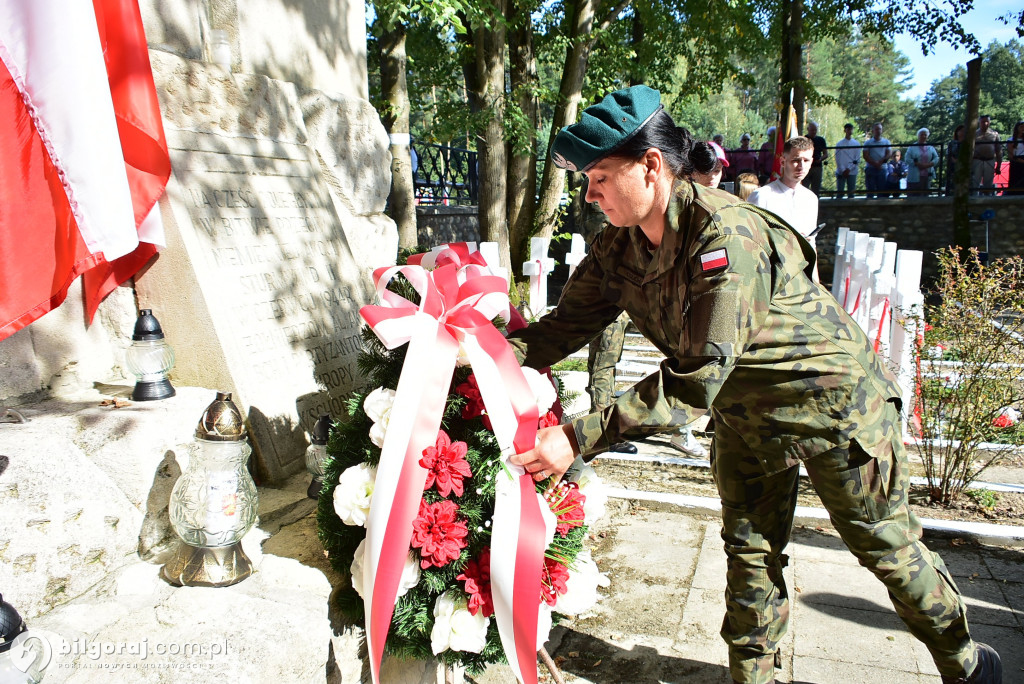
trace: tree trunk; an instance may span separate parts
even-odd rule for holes
[[[635,8],[632,19],[630,42],[633,47],[635,52],[639,52],[639,47],[643,43],[645,34],[645,28],[642,16],[638,10],[640,8]],[[629,82],[630,86],[644,84],[645,80],[646,70],[639,60],[635,60],[630,64],[629,73]]]
[[[804,7],[803,0],[792,0],[790,18],[790,48],[789,52],[790,72],[793,87],[792,91],[793,97],[792,105],[796,115],[797,135],[801,134],[804,130],[804,115],[806,94],[805,85],[805,77],[803,65],[803,13]]]
[[[411,248],[417,245],[417,225],[410,140],[409,102],[406,75],[406,32],[404,24],[396,23],[392,28],[383,30],[379,41],[380,51],[381,92],[386,105],[382,121],[389,134],[390,142],[392,180],[387,213],[397,223],[400,247]]]
[[[508,191],[508,222],[510,255],[511,263],[517,266],[527,260],[529,238],[533,233],[536,208],[537,174],[536,132],[539,126],[538,79],[536,60],[533,41],[533,27],[530,8],[519,0],[511,0],[509,22],[512,29],[509,35],[511,93],[525,121],[528,150],[509,150],[507,179]]]
[[[781,5],[782,9],[782,32],[780,80],[780,98],[782,105],[782,115],[780,122],[787,114],[791,105],[795,111],[797,134],[803,130],[805,91],[803,80],[802,52],[803,0],[783,0]],[[782,130],[781,135],[788,135],[789,131]]]
[[[971,243],[968,200],[971,178],[971,164],[973,157],[978,121],[980,84],[981,56],[967,62],[967,83],[966,126],[963,141],[960,146],[955,177],[953,205],[953,239],[963,261],[966,257]]]
[[[502,265],[513,273],[509,250],[509,235],[506,210],[506,157],[504,139],[504,127],[505,67],[504,63],[506,34],[503,21],[495,21],[491,28],[477,28],[475,42],[479,89],[478,97],[482,111],[488,115],[482,130],[478,145],[480,190],[478,211],[481,240],[497,242]],[[506,0],[494,0],[494,16],[504,17]]]
[[[589,54],[593,41],[591,37],[594,18],[594,0],[578,0],[571,4],[572,10],[569,25],[569,41],[559,89],[559,95],[553,116],[551,131],[547,146],[548,151],[557,133],[564,127],[576,121]],[[553,235],[559,215],[559,209],[565,182],[565,170],[555,167],[548,153],[545,162],[537,211],[537,234],[548,239]]]

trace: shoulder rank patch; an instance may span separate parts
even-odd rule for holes
[[[703,254],[699,255],[701,264],[702,272],[707,272],[727,267],[729,264],[728,254],[725,248],[719,248]]]

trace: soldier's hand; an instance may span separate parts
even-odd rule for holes
[[[540,429],[537,435],[537,445],[534,449],[512,456],[510,460],[513,464],[523,466],[537,482],[552,476],[561,477],[573,463],[579,450],[574,431],[570,424]]]

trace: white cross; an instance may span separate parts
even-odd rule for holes
[[[547,306],[547,275],[554,270],[554,258],[547,257],[548,239],[535,237],[530,239],[530,261],[523,263],[523,276],[530,276],[529,299],[529,308],[531,317],[538,317],[544,314]]]
[[[574,232],[571,237],[571,247],[566,256],[566,263],[569,269],[570,278],[575,269],[582,260],[586,254],[585,243],[583,236]]]

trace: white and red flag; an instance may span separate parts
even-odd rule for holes
[[[773,181],[782,177],[784,146],[789,139],[800,134],[796,125],[796,115],[794,107],[790,105],[780,108],[779,121],[775,134],[773,163],[770,178]],[[790,100],[792,103],[793,95],[791,90]]]
[[[155,206],[170,176],[170,164],[137,0],[96,0],[92,3],[49,0],[0,0],[0,341],[61,304],[73,280],[83,273],[86,308],[90,321],[104,295],[139,271],[163,243],[163,229]]]

